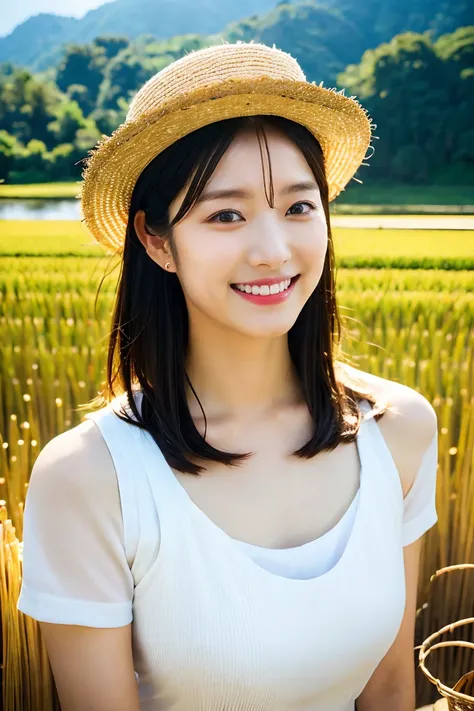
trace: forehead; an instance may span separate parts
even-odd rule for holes
[[[317,181],[302,152],[287,135],[272,126],[265,125],[263,134],[252,128],[247,128],[238,132],[217,165],[191,209],[191,213],[205,203],[201,200],[209,193],[242,190],[251,195],[260,196],[263,191],[270,205],[273,200],[268,193],[268,188],[277,193],[290,184],[313,182],[317,187]],[[180,208],[194,176],[194,171],[186,185],[172,202],[169,208],[169,217],[174,219]]]
[[[272,127],[265,127],[263,136],[256,133],[255,129],[246,129],[238,133],[217,166],[209,181],[209,185],[225,180],[245,177],[246,182],[262,182],[262,169],[267,173],[271,169],[273,179],[276,183],[280,179],[286,182],[292,178],[299,179],[312,177],[312,173],[301,150],[283,133]]]

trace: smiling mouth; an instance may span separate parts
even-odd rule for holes
[[[230,284],[231,288],[241,293],[247,293],[252,294],[252,290],[253,286],[258,286],[256,285],[248,285],[251,291],[249,292],[243,289],[239,289],[237,283]],[[281,292],[276,292],[277,294],[286,291],[292,287],[300,277],[300,273],[290,279],[290,283],[289,283],[288,287]],[[270,288],[275,285],[265,285]],[[245,283],[244,286],[248,286]],[[275,295],[274,293],[269,295]],[[286,280],[281,280],[284,281]]]

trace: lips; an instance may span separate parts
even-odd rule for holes
[[[298,275],[291,279],[288,287],[282,291],[273,294],[271,293],[267,295],[254,294],[250,288],[248,292],[244,289],[240,289],[235,286],[230,286],[236,295],[245,300],[255,305],[262,306],[274,306],[285,303],[291,296],[295,287],[295,285],[300,275]]]

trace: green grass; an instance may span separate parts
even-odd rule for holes
[[[335,249],[338,266],[350,268],[381,268],[444,269],[465,270],[474,268],[473,244],[474,230],[422,230],[333,228]],[[98,257],[110,254],[101,246],[96,244],[84,225],[78,221],[19,221],[5,220],[0,222],[0,256],[41,256],[57,257],[73,256]]]
[[[95,243],[92,237],[86,228],[80,221],[14,220],[0,220],[0,256],[30,256],[34,255],[43,256],[101,256],[104,252],[103,248]]]
[[[330,212],[335,215],[357,215],[361,216],[372,215],[390,215],[405,216],[409,217],[431,215],[442,216],[446,215],[451,216],[474,215],[474,205],[452,204],[454,205],[422,204],[371,204],[331,203],[330,208]]]
[[[380,205],[474,205],[474,185],[466,186],[412,185],[369,185],[350,183],[332,204],[337,206],[339,204]]]
[[[57,183],[19,184],[0,184],[0,198],[42,198],[46,199],[71,198],[76,197],[80,189],[80,182],[55,182]]]
[[[0,298],[0,318],[7,315],[11,318],[19,316],[25,307],[22,300],[14,300],[19,284],[31,301],[42,301],[52,294],[72,292],[76,296],[84,296],[90,292],[94,294],[104,271],[109,271],[108,262],[80,257],[69,257],[2,257],[0,264],[0,284],[5,297],[7,291],[11,291],[12,304]],[[474,271],[462,271],[394,269],[374,270],[369,268],[351,269],[340,268],[338,272],[337,291],[352,292],[359,294],[383,292],[401,296],[409,294],[425,294],[424,298],[436,299],[441,293],[449,293],[458,300],[467,297],[471,302],[474,291]],[[106,278],[101,287],[101,293],[115,293],[117,270]],[[67,309],[66,296],[57,307],[63,309]],[[41,309],[33,315],[41,316]]]

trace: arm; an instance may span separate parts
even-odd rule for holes
[[[108,629],[40,622],[41,632],[46,646],[58,693],[62,711],[139,711],[139,700],[132,655],[131,632],[131,624],[123,627]]]
[[[391,647],[377,667],[356,703],[357,711],[415,711],[415,683],[414,644],[417,586],[418,580],[419,562],[422,538],[404,548],[404,555],[406,586],[406,604],[404,616],[397,636]]]
[[[399,631],[391,647],[378,665],[356,703],[357,711],[415,711],[415,670],[414,657],[416,609],[420,556],[423,538],[419,538],[403,547],[406,591],[406,600],[405,611]],[[427,400],[414,390],[397,384],[392,391],[393,410],[387,412],[378,423],[399,473],[404,497],[408,496],[429,446],[437,432],[437,419],[435,411]]]
[[[138,692],[133,666],[131,632],[134,583],[124,547],[122,513],[117,479],[110,453],[95,422],[87,421],[53,438],[41,451],[33,467],[27,492],[24,516],[22,586],[17,608],[38,621],[48,655],[63,711],[139,711]]]

